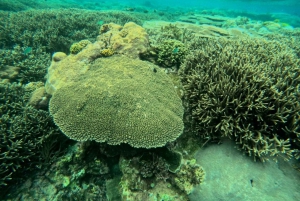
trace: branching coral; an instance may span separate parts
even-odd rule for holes
[[[0,24],[5,28],[1,32],[1,44],[6,48],[10,48],[15,45],[19,45],[22,47],[31,47],[34,49],[40,47],[46,47],[46,51],[50,53],[57,51],[67,52],[71,44],[79,40],[94,38],[97,36],[99,27],[98,21],[119,23],[120,24],[124,24],[129,21],[141,24],[142,23],[140,19],[125,12],[103,12],[78,9],[61,9],[57,10],[53,9],[54,10],[28,10],[28,11],[12,13],[9,15],[1,14],[2,23]]]
[[[52,161],[52,159],[56,157],[61,144],[65,139],[53,122],[47,111],[37,110],[31,107],[27,106],[27,102],[31,92],[32,92],[32,88],[16,84],[0,84],[0,113],[2,114],[0,120],[0,129],[1,133],[0,138],[0,186],[1,190],[0,197],[4,196],[8,186],[5,185],[18,181],[20,182],[23,173],[34,168],[40,167],[44,164]]]
[[[43,80],[46,73],[46,70],[50,63],[48,54],[46,54],[42,48],[33,49],[29,54],[23,54],[26,48],[17,45],[11,50],[0,50],[0,65],[2,68],[6,68],[10,69],[17,68],[18,70],[17,74],[13,77],[10,77],[9,82],[20,82],[24,84],[31,82],[39,81]]]
[[[277,156],[281,155],[287,158],[290,158],[299,138],[300,127],[299,122],[299,114],[300,108],[299,101],[300,95],[299,90],[300,78],[299,61],[292,51],[287,47],[276,42],[256,39],[231,40],[223,39],[200,39],[196,42],[191,44],[191,49],[197,49],[189,55],[180,72],[185,91],[185,102],[189,113],[193,120],[194,127],[198,132],[201,137],[207,140],[218,137],[229,137],[236,141],[246,153],[262,160],[269,155]]]

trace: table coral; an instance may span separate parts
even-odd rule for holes
[[[134,147],[141,147],[148,148],[164,146],[167,142],[174,141],[177,137],[181,135],[183,128],[183,109],[180,98],[178,97],[171,80],[163,71],[151,63],[116,55],[110,57],[97,59],[91,64],[86,64],[88,70],[74,78],[72,81],[62,84],[54,93],[50,101],[49,110],[55,122],[66,135],[71,138],[80,141],[94,140],[98,142],[106,142],[112,145],[123,143],[127,143]],[[58,66],[57,70],[61,73]]]

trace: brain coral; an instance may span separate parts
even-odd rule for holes
[[[183,127],[182,117],[183,115],[183,109],[180,98],[178,97],[171,81],[167,75],[153,64],[146,62],[118,55],[106,58],[100,58],[94,61],[90,66],[87,72],[71,82],[56,90],[51,99],[49,108],[55,122],[67,137],[80,141],[94,140],[98,142],[107,142],[108,144],[115,145],[122,143],[127,143],[134,147],[150,148],[163,146],[168,142],[175,140],[182,133]]]

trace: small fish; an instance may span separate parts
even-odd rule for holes
[[[177,47],[173,49],[172,53],[175,54],[179,52],[179,47]]]
[[[23,52],[24,56],[25,55],[29,54],[32,50],[32,47],[26,47]]]

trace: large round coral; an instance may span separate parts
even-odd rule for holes
[[[174,140],[182,133],[183,127],[182,117],[183,113],[183,108],[180,100],[169,77],[161,70],[151,63],[129,58],[124,56],[114,56],[106,58],[100,58],[96,60],[89,66],[89,70],[64,86],[56,90],[50,101],[50,112],[53,116],[55,122],[66,135],[73,139],[80,141],[94,140],[98,142],[106,142],[109,144],[116,145],[122,143],[127,143],[134,147],[141,147],[148,148],[164,146],[166,143]]]

